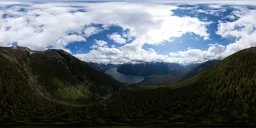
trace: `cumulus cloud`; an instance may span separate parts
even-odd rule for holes
[[[89,53],[85,54],[76,54],[75,56],[83,60],[93,62],[109,63],[113,64],[128,63],[147,62],[165,62],[165,60],[169,57],[166,55],[160,55],[156,53],[157,52],[151,50],[147,51],[142,49],[137,50],[137,52],[131,52],[127,50],[122,50],[117,48],[111,47],[97,47],[97,49],[91,50]]]
[[[61,40],[72,41],[77,41],[86,40],[82,37],[77,35],[66,36],[72,33],[77,32],[79,35],[82,24],[77,21],[75,17],[80,15],[77,12],[76,14],[66,13],[70,10],[69,8],[51,7],[44,6],[40,7],[35,7],[38,5],[31,5],[27,8],[32,9],[27,12],[25,11],[19,11],[23,6],[15,6],[10,8],[6,8],[7,12],[4,10],[0,10],[5,12],[6,18],[1,18],[0,27],[0,42],[2,46],[7,44],[11,44],[15,42],[19,45],[28,47],[37,50],[43,50],[50,46],[54,48],[58,48],[65,49],[65,46],[69,43],[61,43],[60,44]],[[18,11],[17,8],[21,8]]]
[[[90,47],[95,49],[101,47],[107,47],[107,43],[108,44],[106,41],[100,40],[95,40],[95,44]]]
[[[225,46],[218,44],[209,44],[209,48],[207,50],[195,49],[190,49],[190,48],[184,51],[172,52],[169,53],[170,58],[174,58],[178,63],[188,63],[203,62],[207,60],[217,59],[221,59],[222,58],[222,54],[225,50]]]
[[[63,42],[62,43],[62,45],[65,46],[69,43],[71,42],[78,41],[86,41],[86,39],[82,36],[74,34],[72,35],[62,36],[62,38],[57,41]]]
[[[218,44],[210,44],[207,50],[195,49],[189,49],[182,51],[172,52],[166,55],[159,54],[153,49],[146,50],[142,48],[145,44],[156,46],[165,42],[172,43],[174,38],[178,38],[187,33],[193,33],[208,41],[210,36],[207,29],[207,25],[212,24],[209,22],[205,22],[197,18],[193,18],[188,16],[180,17],[173,14],[172,10],[179,8],[177,5],[149,3],[108,2],[104,3],[81,3],[71,2],[65,3],[51,2],[49,3],[21,3],[14,3],[0,4],[1,8],[0,13],[0,46],[11,46],[14,42],[19,45],[28,47],[35,50],[44,50],[50,47],[62,49],[71,52],[65,47],[71,43],[75,43],[78,41],[85,41],[93,35],[99,34],[111,26],[117,26],[122,28],[123,32],[122,36],[115,32],[108,33],[108,38],[119,44],[125,44],[120,47],[109,47],[106,41],[95,39],[95,43],[91,46],[92,50],[84,54],[76,54],[77,57],[85,61],[108,63],[145,62],[157,61],[164,62],[192,63],[197,62],[202,62],[211,59],[222,58],[244,48],[255,46],[255,11],[242,8],[236,13],[229,18],[240,18],[233,22],[219,22],[218,34],[225,38],[234,37],[239,40],[226,46]],[[222,7],[218,4],[208,6],[214,9]],[[213,14],[213,11],[210,10],[203,13]],[[102,27],[95,27],[98,23]]]
[[[101,0],[99,1],[106,2],[114,2],[112,1],[119,2],[141,2],[156,3],[160,3],[164,4],[166,3],[183,4],[215,4],[213,5],[219,4],[217,5],[221,4],[236,5],[256,5],[256,2],[253,0],[192,0],[194,1],[190,0]],[[73,0],[46,0],[43,2],[72,2]],[[87,2],[95,2],[95,0],[76,0],[74,1],[80,2],[78,1]],[[23,0],[21,1],[34,2],[41,2],[41,0]],[[3,1],[7,1],[9,2],[11,0],[1,0]],[[14,1],[16,0],[12,0]],[[1,1],[0,3],[1,5]]]
[[[201,62],[212,59],[221,59],[226,57],[234,53],[247,48],[256,46],[256,14],[256,10],[247,10],[249,9],[239,7],[239,11],[234,11],[239,13],[236,13],[230,15],[239,17],[239,19],[235,21],[231,22],[224,22],[219,21],[218,30],[219,31],[215,32],[224,38],[228,38],[233,37],[237,39],[235,42],[225,45],[227,46],[216,44],[210,44],[208,49],[207,50],[195,49],[189,49],[185,51],[183,51],[173,52],[169,53],[170,58],[174,58],[178,60],[179,62],[186,63]]]
[[[119,44],[122,44],[126,43],[126,39],[121,37],[119,34],[115,33],[112,34],[107,36],[110,38],[110,39]]]
[[[237,20],[233,22],[221,22],[219,23],[219,27],[217,33],[218,34],[224,38],[230,37],[234,37],[238,39],[234,42],[226,46],[226,50],[223,54],[223,56],[227,56],[236,52],[243,49],[251,47],[255,47],[256,45],[256,10],[247,10],[249,11],[245,11],[243,14],[239,14],[240,16],[241,17]]]
[[[84,29],[84,33],[86,37],[89,37],[95,34],[97,34],[103,30],[97,27],[91,26],[90,26]]]
[[[155,45],[163,43],[165,41],[171,41],[172,38],[180,37],[184,34],[189,32],[194,33],[207,39],[209,35],[208,35],[206,27],[207,23],[201,21],[196,18],[174,16],[171,10],[178,8],[172,5],[141,3],[111,2],[109,3],[46,3],[40,4],[34,3],[27,6],[17,5],[12,6],[1,11],[6,16],[1,18],[0,27],[0,44],[3,46],[9,46],[15,43],[22,46],[26,46],[32,49],[39,50],[43,50],[49,47],[54,48],[66,49],[65,47],[70,43],[74,43],[77,41],[86,41],[86,38],[98,33],[102,30],[91,25],[94,24],[103,24],[106,28],[109,26],[119,26],[128,31],[126,34],[127,37],[134,38],[134,41],[119,48],[115,48],[101,47],[99,41],[92,47],[97,48],[82,57],[85,60],[93,60],[101,62],[104,62],[108,59],[118,58],[120,62],[124,59],[124,62],[137,60],[141,61],[147,58],[154,58],[158,57],[162,59],[164,55],[159,55],[155,52],[149,52],[141,48],[145,44],[150,44]],[[108,36],[117,43],[123,44],[127,41],[119,35],[115,33],[113,33]],[[99,54],[99,58],[95,60],[95,54]],[[118,53],[117,57],[113,57],[114,53]],[[80,11],[78,10],[84,9],[84,11]],[[156,57],[149,57],[151,55]],[[22,9],[25,11],[20,11]]]

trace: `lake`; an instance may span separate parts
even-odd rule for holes
[[[124,83],[138,83],[144,80],[146,78],[142,76],[127,75],[120,73],[117,71],[117,68],[112,68],[108,70],[105,72],[105,73],[111,76],[117,80]]]

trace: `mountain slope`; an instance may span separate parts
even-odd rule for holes
[[[102,72],[104,72],[111,68],[116,68],[120,66],[119,64],[107,64],[99,63],[95,63],[89,62],[91,63],[87,63],[98,70]]]
[[[27,74],[27,69],[18,61],[5,54],[1,53],[0,58],[2,66],[0,66],[1,73],[0,94],[0,124],[69,124],[92,125],[125,125],[182,126],[216,126],[223,125],[230,126],[245,125],[256,126],[256,95],[253,94],[256,90],[256,48],[250,48],[234,54],[219,62],[212,67],[205,70],[201,73],[180,83],[166,87],[159,88],[155,87],[142,87],[134,85],[121,90],[97,104],[93,104],[90,106],[75,106],[62,104],[46,99],[34,90],[34,87],[29,87],[29,81],[30,74]],[[48,59],[39,58],[44,62]],[[55,51],[49,50],[55,53]],[[56,78],[61,79],[61,77]]]
[[[178,82],[183,75],[188,71],[188,68],[176,63],[166,63],[156,62],[154,63],[147,63],[129,64],[124,64],[118,67],[117,71],[124,74],[140,76],[145,76],[145,79],[141,82],[138,84],[143,85],[167,85],[169,84]]]
[[[21,47],[15,47],[9,48],[1,47],[0,50],[0,115],[0,125],[10,125],[17,124],[21,125],[32,124],[59,124],[76,122],[81,116],[83,120],[92,120],[86,118],[91,118],[92,114],[86,115],[91,112],[87,109],[97,104],[99,104],[102,99],[106,99],[115,91],[119,90],[123,85],[116,81],[111,77],[93,68],[86,63],[81,61],[67,53],[61,50],[33,51],[27,48]],[[85,108],[81,112],[80,107]],[[90,122],[87,125],[94,123]]]
[[[154,122],[159,124],[172,125],[184,125],[188,124],[211,125],[255,125],[256,119],[256,95],[253,94],[256,90],[256,48],[250,48],[234,54],[221,61],[212,67],[204,71],[198,75],[187,80],[172,86],[155,89],[131,88],[120,93],[115,96],[115,100],[110,101],[110,104],[114,105],[113,108],[117,109],[115,113],[120,113],[124,117],[131,119],[132,118],[145,123],[150,122]],[[121,106],[126,106],[125,110],[120,109]],[[130,114],[132,110],[134,114]]]
[[[160,63],[147,63],[129,64],[124,64],[118,67],[118,72],[129,75],[145,76],[156,75],[161,75],[174,74],[178,74],[182,72],[184,72],[185,68],[178,64],[174,63],[162,63],[158,62]]]
[[[7,61],[13,65],[12,68],[17,68],[20,75],[24,76],[24,78],[29,85],[37,90],[41,94],[46,97],[51,99],[60,100],[71,102],[84,102],[87,100],[94,100],[109,94],[114,91],[119,89],[121,86],[121,84],[113,79],[109,76],[96,70],[88,65],[88,64],[79,60],[67,53],[61,50],[49,50],[41,52],[33,51],[29,49],[21,47],[13,47],[11,48],[0,48],[0,54],[3,61]],[[1,62],[2,65],[8,62]],[[5,70],[0,72],[6,72]]]
[[[211,67],[219,61],[220,60],[209,60],[211,61],[207,61],[201,64],[200,64],[197,66],[193,68],[186,73],[185,73],[184,77],[183,75],[180,81],[185,80],[198,74],[206,69]]]

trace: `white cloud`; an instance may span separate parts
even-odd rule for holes
[[[121,37],[119,34],[115,33],[112,34],[107,36],[109,37],[109,38],[119,44],[123,44],[126,43],[126,39]]]
[[[68,43],[76,41],[86,41],[86,39],[82,36],[74,34],[72,35],[62,36],[62,38],[58,40],[58,41],[62,43],[63,46],[66,46]]]
[[[184,51],[172,52],[169,53],[169,59],[171,59],[171,58],[175,60],[179,63],[194,63],[203,62],[207,60],[217,59],[221,59],[222,58],[222,54],[225,50],[225,46],[218,44],[209,44],[209,48],[207,50],[195,49],[189,49]]]
[[[109,38],[120,44],[126,44],[121,47],[108,47],[107,42],[100,40],[95,40],[95,44],[91,46],[92,50],[85,54],[76,54],[76,56],[83,60],[88,61],[108,63],[120,63],[142,61],[148,62],[153,61],[178,62],[181,63],[202,62],[211,59],[222,58],[239,50],[253,46],[256,46],[255,40],[256,12],[239,6],[240,10],[236,13],[232,15],[241,19],[233,22],[220,22],[217,34],[220,34],[223,38],[236,37],[237,41],[226,46],[217,44],[211,45],[206,50],[194,49],[190,49],[183,51],[173,52],[167,55],[158,54],[154,49],[145,50],[141,47],[146,44],[155,45],[163,44],[164,41],[172,42],[173,38],[178,38],[187,33],[193,33],[204,38],[206,41],[209,37],[206,26],[211,23],[202,21],[197,18],[174,16],[172,10],[178,8],[177,6],[166,4],[140,3],[117,2],[95,3],[78,3],[74,2],[62,3],[54,3],[46,3],[42,4],[34,3],[24,3],[29,6],[14,6],[0,11],[0,46],[9,46],[16,42],[18,45],[25,46],[35,50],[45,50],[49,45],[53,48],[59,48],[68,51],[65,47],[70,43],[74,43],[77,41],[85,41],[89,37],[113,26],[118,26],[127,31],[123,33],[123,37],[115,32],[109,34]],[[222,7],[218,3],[210,6],[212,8],[217,8]],[[101,24],[103,28],[92,26],[95,24]],[[0,4],[0,6],[5,6],[12,3]],[[7,19],[1,16],[7,13]],[[19,11],[23,7],[26,11],[23,12]],[[217,12],[209,11],[208,13],[212,14]],[[125,43],[128,41],[133,41],[130,43]],[[77,11],[81,9],[86,11]],[[232,3],[240,3],[236,1]]]
[[[95,40],[95,41],[97,45],[102,47],[103,46],[107,45],[107,42],[102,40]]]
[[[171,10],[178,8],[172,5],[145,3],[110,2],[108,3],[80,3],[71,2],[67,3],[42,3],[44,4],[33,3],[27,4],[30,5],[23,8],[28,11],[21,12],[22,5],[9,8],[1,11],[12,16],[5,18],[1,18],[0,27],[0,46],[9,46],[15,42],[19,45],[28,47],[35,50],[44,50],[49,46],[66,50],[65,48],[70,42],[83,41],[87,40],[83,36],[88,37],[101,31],[101,28],[90,26],[93,24],[102,24],[104,30],[111,26],[120,26],[124,30],[128,30],[128,32],[124,35],[130,39],[133,37],[134,41],[119,48],[110,48],[103,46],[97,44],[91,47],[97,48],[84,55],[78,55],[87,61],[89,60],[101,62],[114,61],[120,62],[137,61],[149,61],[162,60],[166,59],[166,55],[158,55],[154,50],[147,51],[141,48],[145,44],[159,45],[165,41],[172,41],[172,38],[179,37],[188,32],[194,33],[206,39],[209,37],[206,27],[207,23],[201,21],[196,18],[174,16]],[[114,33],[108,37],[119,43],[125,43],[125,39]],[[84,12],[78,11],[77,10],[82,9],[87,10]],[[110,56],[116,54],[116,56]]]
[[[146,62],[150,62],[154,61],[163,62],[167,59],[167,56],[165,55],[160,55],[156,53],[157,52],[151,50],[147,51],[141,49],[136,52],[131,52],[127,50],[121,50],[117,48],[111,47],[113,48],[105,47],[98,47],[97,50],[92,50],[87,54],[76,54],[75,56],[83,60],[85,60],[93,62],[109,63],[116,64],[125,63]]]
[[[256,10],[249,10],[242,8],[240,8],[240,12],[236,14],[232,14],[240,18],[237,20],[233,22],[220,22],[219,25],[217,33],[218,34],[224,38],[227,38],[234,37],[238,39],[234,42],[226,45],[227,46],[217,44],[209,45],[209,47],[207,50],[195,49],[189,49],[185,51],[183,51],[173,52],[169,53],[169,59],[176,60],[181,63],[202,62],[212,59],[219,59],[224,58],[238,51],[251,47],[255,47],[256,45]]]
[[[95,40],[95,44],[90,47],[95,49],[101,47],[107,47],[107,43],[108,44],[106,41],[100,40]]]
[[[75,56],[83,60],[91,62],[109,63],[124,63],[122,62],[124,61],[119,58],[120,57],[122,53],[123,52],[116,48],[103,47],[96,46],[95,48],[97,47],[97,49],[96,49],[91,50],[88,54],[76,54]]]
[[[69,37],[65,36],[73,32],[82,33],[79,31],[82,27],[82,24],[78,22],[74,17],[79,16],[79,13],[74,14],[68,13],[69,9],[67,8],[63,8],[59,11],[55,11],[59,9],[53,9],[55,8],[59,8],[54,6],[49,8],[45,7],[39,8],[33,8],[37,5],[32,5],[28,8],[33,9],[26,12],[17,12],[17,9],[9,8],[7,9],[8,11],[7,15],[11,15],[15,14],[14,17],[9,17],[2,19],[1,17],[0,28],[0,43],[3,47],[4,43],[10,44],[15,42],[19,45],[28,47],[37,50],[42,50],[46,49],[46,47],[50,45],[54,48],[59,48],[63,49],[69,43],[60,43],[60,40],[66,39],[74,41],[80,41],[82,37],[77,38],[78,36],[74,37],[74,35]]]
[[[256,10],[249,10],[251,11],[246,11],[244,14],[240,14],[240,19],[237,20],[233,22],[229,22],[225,23],[224,22],[220,22],[219,27],[217,34],[225,38],[232,37],[238,38],[236,39],[238,40],[233,43],[229,44],[226,46],[226,50],[223,54],[224,57],[234,53],[240,50],[251,47],[255,47],[256,45]]]
[[[130,2],[145,3],[163,3],[161,4],[168,3],[186,4],[212,4],[216,5],[220,4],[233,5],[256,5],[256,1],[252,0],[101,0],[99,1],[106,2]],[[46,0],[43,2],[72,2],[72,0]],[[23,0],[21,1],[34,2],[41,2],[41,0]],[[95,2],[95,0],[76,0],[74,1],[91,2]],[[1,0],[0,3],[1,5],[1,1],[5,1],[3,3],[11,1],[11,0]],[[19,1],[17,0],[12,0],[14,1]]]
[[[218,9],[222,8],[222,5],[216,4],[210,4],[209,7],[211,8]]]
[[[91,26],[90,26],[86,28],[85,27],[84,32],[85,36],[88,37],[92,36],[92,35],[100,33],[100,32],[103,30],[97,27]]]
[[[184,63],[199,62],[203,62],[207,60],[213,59],[224,58],[238,51],[251,47],[255,47],[256,45],[256,10],[249,10],[242,8],[239,9],[242,10],[238,13],[232,15],[234,15],[241,18],[233,22],[220,22],[219,25],[217,33],[218,34],[224,38],[227,38],[234,37],[238,39],[234,42],[226,45],[227,46],[216,44],[209,45],[209,47],[207,50],[195,49],[189,49],[185,51],[183,51],[173,52],[169,53],[169,59],[172,58],[172,60],[178,59],[178,62]]]

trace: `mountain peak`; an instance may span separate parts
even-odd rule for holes
[[[33,53],[35,52],[27,47],[19,46],[12,46],[11,49],[14,50],[18,50],[27,52],[32,53]]]

